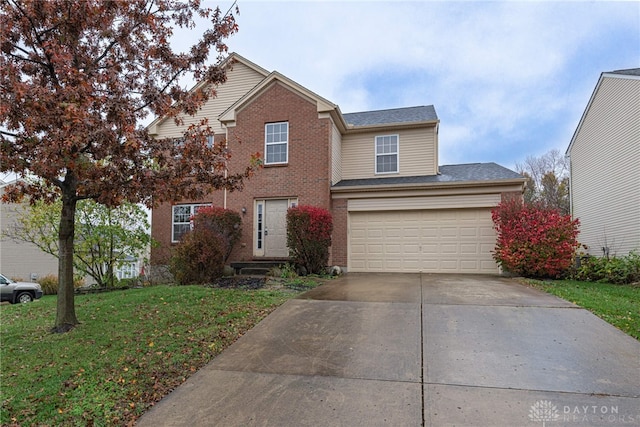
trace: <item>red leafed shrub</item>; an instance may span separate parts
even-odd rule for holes
[[[555,278],[566,272],[572,263],[578,244],[577,240],[579,221],[571,219],[570,215],[563,215],[554,209],[545,209],[535,205],[525,204],[519,199],[511,199],[502,202],[492,210],[492,217],[498,236],[493,257],[506,271],[528,277],[548,277]]]
[[[322,273],[327,265],[331,243],[331,235],[333,230],[332,217],[328,211],[320,207],[308,206],[297,206],[289,209],[287,213],[287,242],[290,252],[290,258],[294,264],[304,267],[308,273]]]
[[[241,217],[239,213],[232,210],[212,206],[210,207],[202,207],[198,209],[197,213],[193,218],[193,230],[196,231],[206,228],[221,234],[224,244],[223,252],[224,254],[224,262],[226,262],[233,248],[240,238],[242,233],[241,224]]]
[[[170,262],[170,270],[177,282],[182,285],[187,284],[206,284],[214,281],[222,276],[225,263],[229,256],[236,242],[241,238],[241,219],[238,213],[230,210],[214,207],[205,207],[199,209],[197,213],[193,218],[193,230],[185,234],[179,245],[174,249]]]
[[[224,244],[222,236],[218,233],[207,228],[196,231],[194,230],[184,235],[182,240],[179,245],[175,247],[170,260],[170,270],[178,284],[182,285],[195,284],[209,284],[222,276],[224,265]]]

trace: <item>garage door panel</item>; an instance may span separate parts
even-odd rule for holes
[[[438,252],[438,245],[436,244],[422,244],[421,247],[421,252],[424,254],[437,254]]]
[[[471,244],[462,243],[461,245],[460,243],[460,249],[459,253],[462,255],[478,255],[479,253],[478,248],[479,250],[479,245],[471,243]]]
[[[456,244],[443,244],[441,245],[440,246],[440,251],[443,255],[450,254],[457,254],[458,252],[458,245]]]
[[[385,246],[386,251],[388,255],[401,254],[403,253],[403,246],[400,244],[389,244]]]
[[[423,238],[437,238],[439,234],[439,231],[437,227],[423,227],[421,230],[420,236]]]
[[[372,255],[375,254],[384,254],[384,246],[380,244],[371,244],[367,245],[367,253]]]
[[[495,243],[495,234],[489,209],[473,208],[475,209],[462,209],[380,212],[350,212],[349,267],[351,271],[444,272],[497,273],[497,266],[491,256]]]
[[[491,239],[491,240],[495,240],[495,231],[493,227],[492,226],[486,227],[487,226],[483,227],[479,228],[481,238],[482,237],[487,237]]]
[[[440,228],[440,236],[444,238],[457,238],[458,236],[458,228],[449,226],[445,226]]]
[[[403,244],[405,245],[401,245],[402,251],[402,253],[406,255],[407,256],[415,255],[419,255],[420,253],[420,245],[418,244]]]
[[[461,238],[474,238],[478,237],[479,233],[479,231],[476,227],[472,227],[466,226],[464,227],[460,227],[460,233],[459,233]]]

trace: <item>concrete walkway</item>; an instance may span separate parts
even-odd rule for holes
[[[504,278],[460,275],[348,274],[284,304],[205,367],[139,419],[138,426],[558,426],[640,426],[640,343],[593,315],[569,303]]]

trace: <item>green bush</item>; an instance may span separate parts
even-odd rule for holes
[[[592,256],[581,258],[579,265],[575,268],[571,274],[571,279],[594,282],[604,282],[618,284],[627,284],[640,282],[640,253],[633,251],[626,256],[609,258]]]

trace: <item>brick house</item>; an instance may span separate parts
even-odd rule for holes
[[[433,105],[345,114],[334,104],[277,72],[269,72],[236,54],[228,58],[227,82],[217,88],[217,97],[209,101],[193,121],[207,116],[217,135],[225,136],[234,153],[228,169],[233,172],[246,166],[251,153],[263,153],[264,168],[247,182],[242,192],[215,191],[205,200],[185,200],[175,204],[163,204],[152,211],[152,235],[161,245],[152,251],[151,264],[165,264],[170,249],[189,228],[189,217],[202,205],[222,206],[240,212],[243,220],[243,237],[231,255],[231,262],[287,259],[285,211],[294,205],[312,205],[324,207],[332,213],[334,224],[330,262],[352,272],[440,272],[497,273],[499,269],[491,257],[496,238],[489,211],[506,194],[522,194],[524,179],[518,174],[494,163],[438,166],[438,119]],[[183,130],[172,121],[160,118],[148,126],[155,137],[180,137]]]

